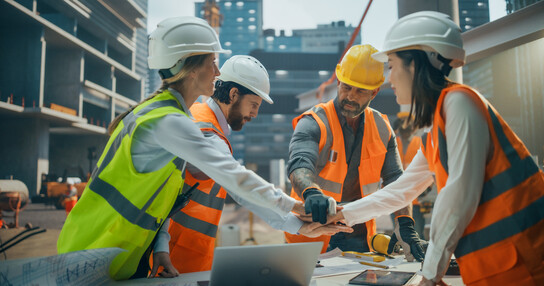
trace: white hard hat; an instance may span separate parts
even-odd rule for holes
[[[448,15],[433,11],[421,11],[400,18],[391,28],[386,34],[383,51],[373,54],[372,57],[379,61],[387,62],[387,54],[398,51],[415,49],[426,51],[432,64],[438,69],[442,70],[442,62],[437,59],[436,53],[445,58],[452,61],[448,64],[453,68],[462,66],[465,62],[465,52],[461,35],[461,30],[458,25],[454,23]]]
[[[204,20],[199,18],[188,16],[176,17],[166,19],[160,22],[157,27],[149,36],[149,49],[148,64],[150,69],[170,69],[180,61],[190,56],[194,55],[210,53],[229,53],[230,51],[222,49],[220,42],[216,33],[210,25]],[[181,66],[175,73],[179,72]]]
[[[251,56],[243,55],[235,55],[230,58],[222,65],[218,79],[227,82],[229,81],[237,83],[249,89],[269,103],[273,105],[273,100],[269,97],[270,89],[269,76],[265,68],[258,60]]]

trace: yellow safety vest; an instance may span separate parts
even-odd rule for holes
[[[135,273],[141,258],[169,213],[177,197],[181,192],[184,180],[182,175],[185,164],[183,160],[172,155],[171,161],[157,171],[142,173],[135,170],[131,155],[131,146],[134,133],[142,123],[176,113],[187,116],[174,96],[169,91],[165,91],[142,104],[124,118],[111,136],[92,176],[81,198],[69,215],[60,234],[57,245],[59,253],[99,248],[118,247],[127,250],[116,257],[110,267],[110,276],[117,280],[128,279]]]

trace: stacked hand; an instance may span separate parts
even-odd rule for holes
[[[299,234],[309,237],[318,237],[324,235],[331,236],[339,232],[345,232],[349,233],[354,232],[352,228],[344,225],[336,224],[331,224],[323,225],[318,222],[305,222],[299,230]]]
[[[331,197],[326,196],[317,188],[308,188],[302,193],[305,203],[304,202],[305,210],[305,214],[312,214],[312,222],[319,222],[322,224],[327,224],[327,215],[329,211],[329,204],[330,206],[329,198]]]

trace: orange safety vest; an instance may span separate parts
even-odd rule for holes
[[[407,167],[411,162],[414,157],[417,153],[420,148],[421,144],[421,137],[419,136],[412,136],[412,137],[405,154],[403,148],[402,140],[399,135],[396,138],[399,152],[403,166],[404,169],[408,168]]]
[[[438,192],[446,185],[448,177],[448,158],[445,134],[445,122],[442,112],[442,106],[445,96],[452,91],[461,91],[469,95],[487,119],[492,146],[491,151],[492,156],[486,163],[484,184],[478,208],[458,243],[454,253],[456,257],[464,283],[468,285],[544,285],[544,173],[540,171],[522,142],[487,100],[470,87],[456,84],[444,89],[437,103],[432,130],[422,147],[430,168],[435,173]]]
[[[172,217],[169,228],[169,232],[171,239],[169,244],[170,250],[170,258],[172,263],[180,273],[207,271],[211,269],[217,231],[226,195],[226,191],[211,179],[203,180],[199,180],[193,177],[190,173],[186,171],[185,186],[189,188],[198,182],[199,186],[194,191],[188,204],[179,212]],[[212,109],[207,104],[195,102],[190,109],[195,119],[195,123],[198,125],[202,132],[212,132],[216,134],[226,142],[232,154],[232,149],[230,144],[219,124]]]
[[[396,138],[399,152],[402,164],[403,164],[403,168],[406,169],[413,159],[414,157],[417,153],[420,148],[421,144],[421,137],[419,136],[412,136],[412,137],[405,154],[403,148],[402,140],[399,135]],[[419,205],[419,202],[417,198],[411,203],[414,205]]]
[[[316,169],[319,173],[316,177],[316,182],[327,196],[334,198],[337,202],[341,201],[343,185],[348,168],[345,151],[344,139],[341,126],[332,100],[326,103],[319,104],[292,120],[294,129],[299,121],[303,116],[311,115],[319,125],[321,135],[319,145],[319,152]],[[362,144],[360,163],[358,170],[362,197],[371,194],[379,188],[381,179],[381,172],[387,151],[387,145],[391,137],[392,130],[386,116],[371,108],[367,107],[364,112],[364,134]],[[331,236],[322,236],[315,238],[310,238],[302,235],[284,234],[288,243],[319,241],[323,242],[322,252],[326,251]],[[370,239],[376,232],[375,219],[366,222],[367,235],[366,240],[370,248]],[[302,201],[292,188],[290,196],[298,200]]]

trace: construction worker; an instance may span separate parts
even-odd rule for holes
[[[336,68],[338,94],[336,98],[326,103],[318,104],[293,120],[294,132],[289,148],[288,174],[293,187],[290,195],[298,200],[304,200],[306,205],[324,203],[331,197],[338,202],[343,203],[354,201],[377,190],[381,184],[387,185],[396,180],[403,172],[396,144],[395,136],[385,115],[369,107],[370,102],[375,98],[384,79],[383,73],[384,65],[370,57],[378,51],[370,45],[357,45],[350,48]],[[323,251],[337,247],[344,251],[353,251],[364,252],[370,250],[370,239],[376,232],[375,221],[370,221],[363,225],[355,226],[353,233],[339,233],[333,236],[323,236],[313,239],[300,235],[285,234],[288,242],[324,241]],[[400,233],[395,235],[393,241],[402,243],[408,259],[421,261],[424,255],[421,241],[414,229],[414,220],[410,217],[412,209],[408,206],[395,213]],[[319,213],[313,210],[312,214]]]
[[[232,149],[227,138],[231,130],[238,131],[242,129],[243,125],[257,116],[259,108],[263,100],[271,104],[269,77],[267,71],[258,60],[250,56],[237,55],[230,58],[224,63],[220,70],[220,75],[215,84],[215,90],[212,96],[206,102],[193,104],[190,110],[197,124],[206,137],[213,141],[215,146],[225,154],[232,155]],[[187,206],[173,216],[170,224],[169,233],[171,237],[169,246],[170,260],[179,273],[206,271],[211,270],[217,230],[226,196],[226,191],[212,180],[208,178],[199,170],[188,164],[186,176],[185,186],[193,186],[198,183],[197,192],[193,194]],[[258,207],[246,201],[235,193],[229,192],[232,197],[239,203],[245,206],[271,225],[291,233],[302,233],[312,236],[318,236],[324,233],[334,234],[336,229],[346,229],[336,227],[324,226],[318,223],[303,225],[302,221],[291,215],[284,217],[278,215],[272,211]],[[168,244],[164,246],[155,246],[155,252],[163,251],[168,252]],[[154,267],[151,276],[158,271]]]
[[[78,197],[77,196],[77,191],[76,187],[72,184],[68,183],[70,184],[67,184],[67,190],[65,195],[64,196],[64,202],[66,214],[68,215],[71,211],[77,202]]]
[[[456,83],[447,78],[451,69],[465,64],[465,54],[460,28],[446,15],[438,12],[424,11],[405,16],[397,21],[386,35],[383,52],[372,55],[375,59],[388,62],[390,70],[389,79],[399,104],[411,104],[414,125],[418,128],[431,127],[430,132],[423,136],[422,150],[418,152],[405,172],[398,180],[372,195],[347,205],[333,219],[345,219],[348,225],[359,223],[402,207],[413,200],[432,183],[434,174],[439,192],[434,207],[430,233],[430,240],[422,270],[424,278],[419,285],[439,285],[450,263],[451,255],[455,254],[463,282],[468,285],[544,285],[544,174],[535,163],[526,147],[488,101],[472,87]]]
[[[278,189],[241,165],[232,157],[221,152],[204,137],[195,123],[191,121],[189,109],[200,95],[212,95],[215,77],[220,74],[215,62],[215,53],[225,53],[214,30],[204,20],[194,17],[176,17],[161,21],[149,37],[149,51],[148,64],[151,69],[158,69],[163,81],[160,89],[141,103],[116,118],[110,125],[111,136],[102,154],[81,198],[69,215],[60,234],[57,245],[59,253],[106,247],[119,247],[127,251],[118,254],[109,267],[110,276],[117,280],[146,277],[150,269],[148,263],[153,241],[162,224],[166,227],[171,210],[185,202],[176,198],[183,197],[184,169],[187,162],[201,170],[220,184],[253,204],[270,209],[283,216],[292,211],[304,214],[304,207]],[[158,263],[165,267],[164,277],[174,277],[178,274],[173,266],[159,259]]]

